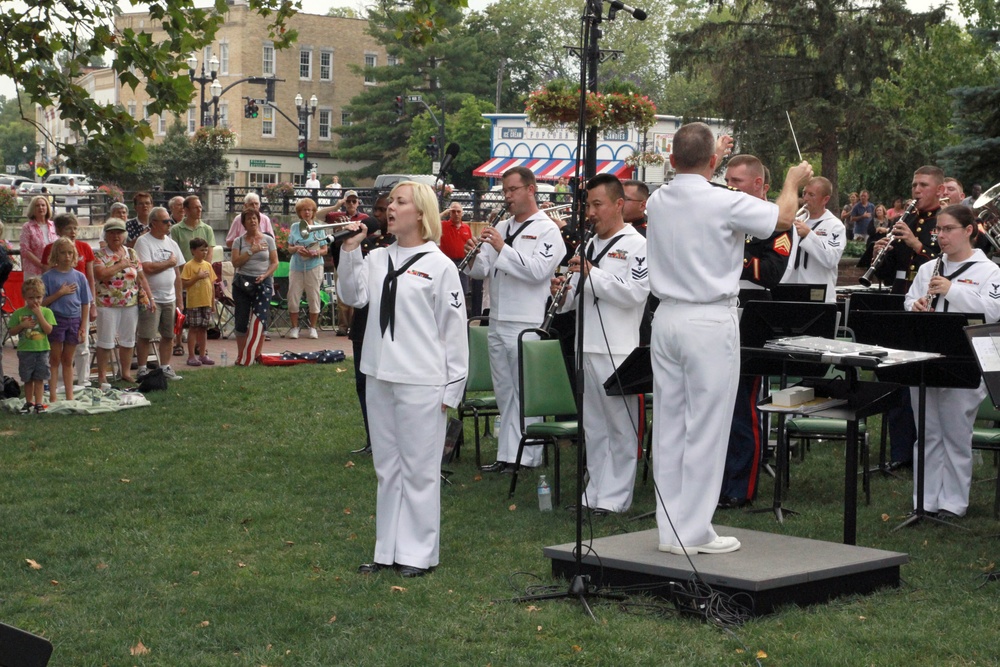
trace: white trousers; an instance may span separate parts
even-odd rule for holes
[[[491,372],[498,409],[500,413],[500,432],[496,434],[498,447],[497,460],[511,463],[515,462],[517,451],[521,436],[520,427],[520,397],[518,389],[518,360],[517,341],[519,333],[528,327],[524,323],[510,322],[498,322],[491,318],[489,324],[488,343]],[[537,467],[542,463],[542,445],[526,446],[521,461],[522,466]],[[525,340],[538,340],[536,333],[525,336]],[[528,424],[538,422],[542,418],[532,418],[525,420]]]
[[[972,433],[978,408],[986,393],[985,384],[976,389],[927,388],[926,395],[924,509],[930,512],[947,510],[961,516],[967,512],[972,475]],[[920,423],[918,388],[911,388],[911,397],[917,429]],[[915,445],[914,452],[914,507],[917,503],[916,486],[916,468],[920,463]]]
[[[651,353],[654,378],[654,441],[653,468],[658,498],[656,513],[660,545],[691,546],[709,543],[718,537],[710,523],[718,502],[723,476],[740,366],[737,310],[735,306],[683,304],[664,299],[658,307],[652,329]]]
[[[422,568],[436,567],[439,561],[441,504],[440,497],[440,474],[446,427],[446,413],[441,410],[444,393],[444,386],[411,385],[381,381],[369,375],[366,382],[366,398],[369,414],[383,416],[369,422],[374,466],[378,482],[377,498],[375,562],[387,565],[394,563]]]
[[[589,481],[585,490],[584,506],[623,513],[631,506],[638,455],[638,396],[608,396],[603,384],[628,355],[615,355],[610,357],[606,354],[584,353],[584,427]]]

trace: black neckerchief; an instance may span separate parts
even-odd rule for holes
[[[390,332],[390,338],[394,341],[395,302],[397,287],[397,280],[411,265],[429,252],[422,252],[413,256],[398,269],[394,269],[391,255],[387,254],[388,268],[386,276],[384,280],[380,305],[379,319],[382,336],[388,328]]]
[[[505,236],[503,244],[512,246],[513,242],[534,219],[530,218],[522,223],[520,225],[514,232]],[[498,269],[494,269],[494,276],[498,274]]]
[[[585,254],[586,260],[594,267],[599,267],[599,263],[607,253],[625,234],[623,233],[617,235],[611,239],[608,243],[595,257],[593,255],[595,244],[593,241],[587,246]],[[581,279],[577,289],[577,294],[582,290],[584,282],[581,274]],[[598,298],[595,295],[595,304]]]
[[[971,261],[962,264],[952,273],[948,275],[941,274],[943,275],[941,276],[950,281],[959,276],[973,266],[977,262]],[[934,295],[930,305],[929,310],[934,311],[941,295]],[[949,308],[949,303],[946,297],[943,312],[948,312]]]
[[[802,258],[802,269],[808,269],[808,263],[809,253],[802,250],[801,245],[801,238],[800,242],[796,249],[797,250],[794,265],[794,270],[799,268],[800,259],[804,253],[804,258]],[[822,216],[810,229],[814,231],[824,220],[826,216]]]

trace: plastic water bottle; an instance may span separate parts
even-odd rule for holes
[[[543,512],[548,512],[552,511],[552,503],[551,490],[546,479],[545,475],[541,475],[539,479],[537,490],[538,498],[539,510]]]
[[[98,391],[93,391],[91,400],[92,406],[99,406],[101,402],[101,395]]]
[[[228,356],[227,352],[224,348],[220,354],[220,358],[222,366],[224,366],[224,367],[228,365]]]

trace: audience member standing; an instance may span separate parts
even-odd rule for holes
[[[178,379],[176,373],[167,362],[170,358],[174,334],[174,324],[177,310],[183,307],[180,273],[183,255],[178,245],[170,236],[170,216],[165,208],[157,207],[149,215],[149,233],[140,236],[135,245],[135,250],[141,263],[153,296],[153,307],[140,310],[137,331],[137,357],[139,365],[138,375],[140,379],[145,374],[149,348],[154,338],[159,334],[158,354],[161,366],[167,379]]]

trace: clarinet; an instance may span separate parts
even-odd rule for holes
[[[566,294],[570,285],[570,276],[566,275],[564,281],[559,287],[556,293],[552,296],[552,300],[547,310],[546,315],[540,328],[547,331],[550,328],[552,321]]]
[[[480,240],[473,249],[471,249],[458,265],[458,270],[463,271],[478,253],[485,242],[484,240]],[[500,208],[486,226],[495,228],[499,222],[503,219],[507,211],[508,207],[506,204]]]
[[[884,261],[890,250],[898,237],[892,236],[888,242],[874,258],[871,263],[869,268],[859,280],[860,284],[865,287],[870,287],[872,283],[872,278]],[[909,201],[906,208],[898,221],[903,221],[916,210],[916,200],[914,199]]]
[[[928,311],[932,312],[935,310],[937,301],[939,295],[932,295],[930,292],[930,281],[939,276],[942,268],[944,254],[943,253],[938,256],[935,262],[934,268],[930,277],[928,285],[928,290],[925,296],[925,299],[928,307]]]

